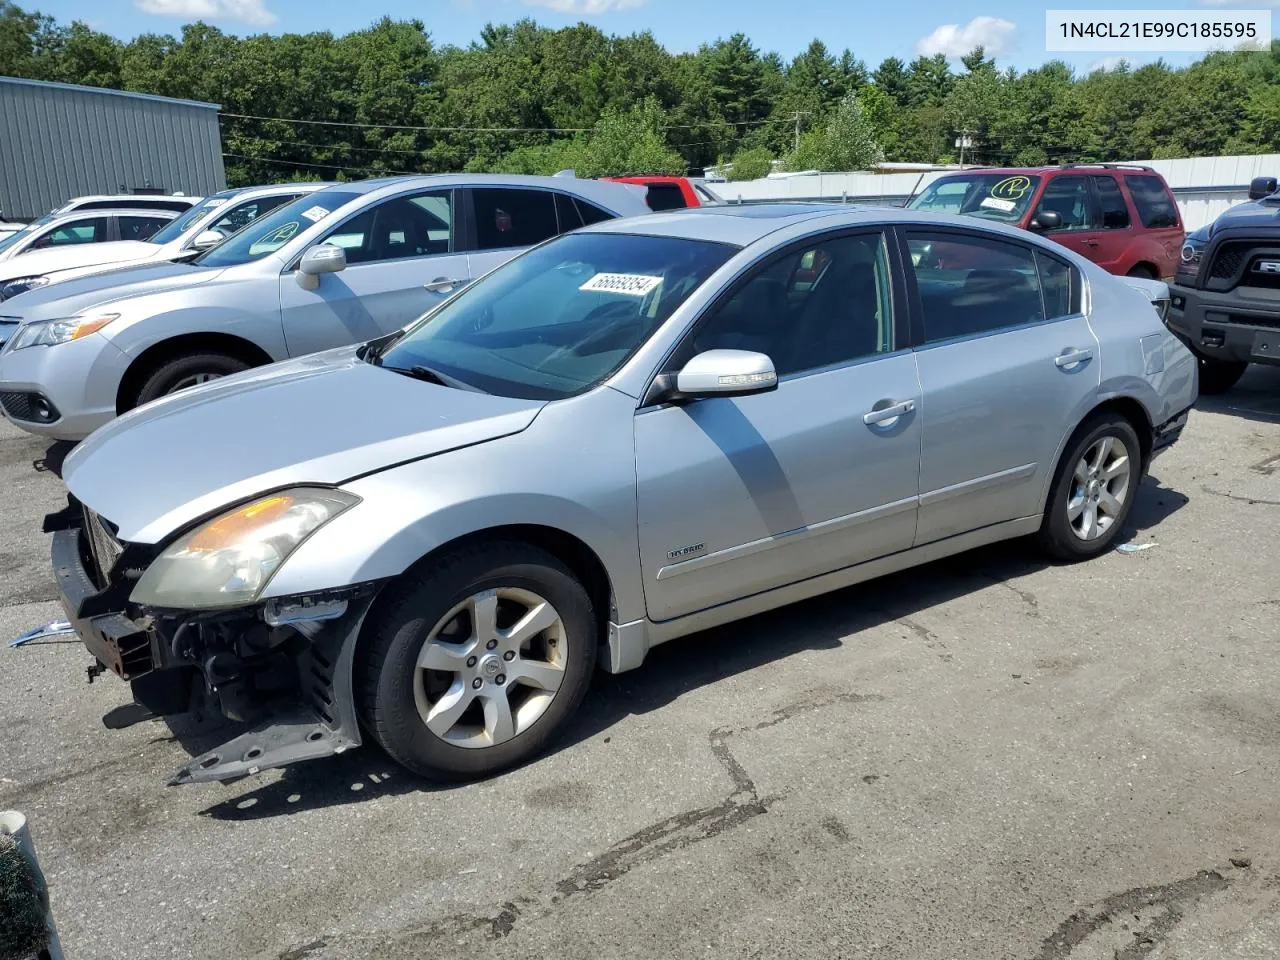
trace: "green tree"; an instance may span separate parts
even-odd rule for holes
[[[798,148],[789,155],[786,161],[787,168],[791,170],[850,171],[867,169],[883,160],[884,154],[870,122],[865,115],[856,94],[846,95],[831,113],[824,127],[809,132],[802,136]]]
[[[768,150],[762,147],[755,147],[741,150],[733,156],[732,163],[726,178],[731,181],[739,181],[760,179],[768,175],[772,168],[772,156]]]

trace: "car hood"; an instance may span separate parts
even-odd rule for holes
[[[544,402],[500,397],[423,382],[361,361],[354,347],[345,347],[251,370],[154,401],[99,428],[66,457],[62,472],[67,488],[79,501],[117,525],[121,540],[155,544],[199,518],[262,492],[296,484],[336,484],[401,463],[521,432],[531,424]]]
[[[1259,201],[1253,201],[1237,205],[1222,213],[1210,226],[1210,236],[1224,229],[1242,227],[1259,227],[1280,229],[1280,200],[1266,198]]]
[[[26,320],[41,320],[71,317],[125,298],[186,287],[207,282],[222,274],[224,269],[199,267],[189,263],[166,262],[139,264],[56,283],[21,294],[4,303],[4,313]]]
[[[84,266],[142,260],[154,257],[163,249],[161,245],[140,241],[112,241],[99,243],[68,246],[60,249],[47,249],[30,251],[0,262],[0,282],[7,282],[15,278],[42,275],[56,270]]]

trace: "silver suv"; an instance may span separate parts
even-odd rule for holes
[[[254,366],[377,337],[403,327],[435,303],[532,244],[593,222],[648,213],[643,187],[560,177],[440,175],[381,179],[332,186],[283,205],[191,261],[144,265],[111,274],[68,281],[26,293],[0,304],[0,324],[17,325],[0,351],[0,409],[20,429],[60,439],[78,440],[122,412],[172,392]]]

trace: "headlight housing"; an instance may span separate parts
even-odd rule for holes
[[[1203,252],[1206,245],[1205,241],[1188,237],[1181,248],[1180,257],[1180,262],[1177,269],[1178,274],[1187,278],[1194,278],[1198,273]]]
[[[82,338],[99,331],[121,315],[113,313],[89,314],[70,318],[31,322],[22,324],[12,338],[12,345],[10,349],[15,350],[37,346],[51,346]]]
[[[185,534],[163,551],[146,570],[132,592],[131,600],[142,605],[178,609],[213,609],[242,606],[255,603],[278,568],[316,530],[360,501],[358,497],[340,490],[315,487],[298,487],[265,496],[229,511]]]
[[[0,301],[6,300],[25,292],[43,287],[50,282],[50,278],[46,276],[28,276],[13,279],[0,286]]]

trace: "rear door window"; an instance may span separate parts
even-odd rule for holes
[[[1101,219],[1101,228],[1106,229],[1121,229],[1130,227],[1130,217],[1128,209],[1116,179],[1109,175],[1098,175],[1093,178],[1098,197]]]
[[[144,241],[149,238],[167,222],[169,218],[142,216],[119,216],[118,221],[120,239],[125,240]]]
[[[1125,180],[1143,225],[1148,228],[1169,228],[1178,226],[1178,217],[1176,205],[1163,180],[1153,176],[1127,176]]]
[[[477,250],[489,250],[534,245],[559,233],[554,195],[551,191],[505,188],[473,188]]]

